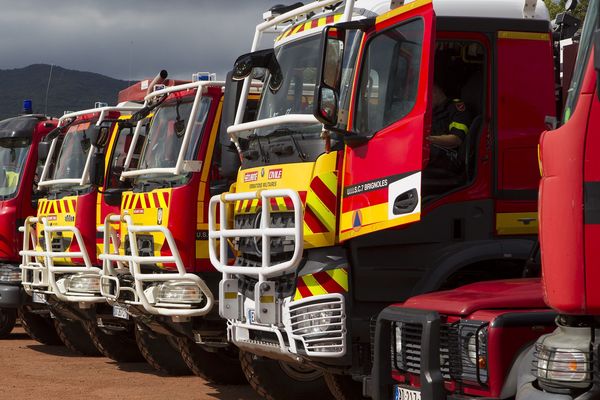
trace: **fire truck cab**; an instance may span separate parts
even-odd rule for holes
[[[19,266],[20,261],[19,252],[22,247],[22,234],[17,231],[24,219],[35,214],[35,209],[40,193],[37,189],[38,169],[37,157],[38,145],[48,133],[56,127],[57,120],[38,114],[32,114],[29,108],[26,114],[0,121],[0,236],[4,239],[0,240],[0,338],[4,337],[10,333],[16,321],[17,309],[27,301],[27,297],[20,285],[21,277]]]
[[[220,295],[220,314],[229,320],[230,337],[244,352],[326,370],[328,382],[336,391],[342,373],[359,379],[370,374],[370,323],[385,306],[418,294],[486,279],[518,277],[537,237],[536,190],[539,181],[536,152],[540,132],[555,119],[553,50],[548,12],[542,2],[508,1],[449,1],[380,2],[376,13],[374,2],[355,1],[328,9],[320,2],[322,13],[303,19],[309,4],[276,18],[270,23],[293,20],[276,41],[275,49],[257,51],[238,58],[233,76],[242,80],[255,66],[269,69],[256,121],[228,128],[243,160],[234,193],[213,198],[209,224],[212,262],[223,274]],[[439,109],[434,109],[435,85],[445,91],[445,111],[470,113],[468,120],[447,122],[464,133],[462,143],[447,156],[458,168],[432,167],[433,152],[447,151],[433,144]],[[227,249],[216,245],[228,240],[237,259],[229,263]]]
[[[599,33],[600,1],[592,0],[589,4],[581,33],[576,64],[567,98],[561,128],[543,132],[540,142],[540,161],[542,176],[540,187],[539,211],[540,215],[540,243],[542,251],[542,276],[546,303],[558,313],[555,331],[538,339],[521,365],[517,400],[549,399],[564,400],[579,399],[594,399],[600,397],[599,354],[599,332],[600,298],[596,285],[599,280],[598,267],[600,252],[596,240],[600,232],[598,208],[600,173],[600,160],[594,152],[600,148],[598,131],[600,124],[600,58],[600,38]]]

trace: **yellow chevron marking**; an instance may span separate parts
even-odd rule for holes
[[[141,204],[141,208],[146,209],[148,208],[148,205],[146,201],[146,195],[144,194],[140,194]]]
[[[337,268],[339,269],[329,270],[326,271],[329,276],[341,286],[343,287],[345,291],[348,291],[348,277],[347,270],[342,268]]]
[[[328,294],[328,293],[317,281],[312,275],[306,275],[301,277],[306,285],[307,287],[313,295],[314,296]]]

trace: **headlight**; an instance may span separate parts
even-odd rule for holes
[[[159,285],[157,298],[158,302],[167,303],[197,304],[202,302],[204,298],[203,294],[199,286],[193,282],[168,282],[163,284]]]
[[[297,328],[299,334],[317,334],[326,332],[331,326],[333,318],[336,316],[334,311],[328,311],[336,308],[336,305],[325,305],[312,307],[310,311],[300,315],[297,318]]]
[[[6,264],[2,264],[0,267],[0,282],[17,283],[21,282],[21,271],[18,267],[11,265]]]
[[[590,379],[590,368],[589,355],[579,350],[573,349],[564,349],[548,347],[542,344],[538,349],[538,353],[537,372],[540,379],[565,382],[583,382]]]
[[[402,334],[403,324],[400,322],[395,322],[393,325],[394,329],[393,333],[391,347],[392,345],[392,351],[394,355],[395,367],[400,370],[403,366],[403,347]]]
[[[68,277],[65,281],[65,287],[68,292],[89,293],[100,293],[100,276],[95,274],[76,274]]]
[[[487,361],[488,355],[488,322],[464,320],[457,325],[460,333],[460,342],[462,347],[461,363],[462,379],[477,382],[483,384],[487,383],[488,379]],[[450,358],[454,357],[450,354]]]

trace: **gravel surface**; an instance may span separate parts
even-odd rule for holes
[[[122,399],[167,400],[171,399],[184,400],[209,399],[242,400],[258,400],[259,398],[248,385],[240,386],[222,386],[210,384],[198,377],[170,377],[157,373],[145,363],[118,363],[103,357],[82,357],[72,353],[62,346],[46,346],[30,339],[18,326],[7,340],[0,340],[0,400],[34,399],[39,400],[53,399],[66,400],[115,400]]]

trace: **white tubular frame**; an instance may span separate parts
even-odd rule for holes
[[[93,154],[97,151],[96,146],[91,146],[87,156],[81,178],[70,178],[50,180],[46,180],[54,152],[56,149],[56,144],[59,138],[55,138],[52,142],[46,162],[45,162],[38,186],[43,187],[61,184],[75,184],[81,186],[83,186],[89,182],[89,171]],[[89,114],[100,113],[98,120],[95,125],[100,126],[105,120],[108,113],[112,111],[125,112],[133,112],[141,109],[142,105],[137,106],[119,106],[105,107],[83,110],[66,114],[60,117],[58,125],[67,119],[76,118],[83,115]]]
[[[219,271],[224,274],[224,279],[233,274],[240,274],[258,277],[259,282],[266,281],[269,277],[278,276],[296,270],[300,263],[303,251],[303,206],[299,195],[296,191],[289,189],[278,189],[274,190],[263,190],[254,192],[234,193],[228,193],[214,196],[210,199],[208,216],[209,232],[209,254],[212,265]],[[237,265],[228,265],[228,240],[237,237],[250,237],[262,239],[262,258],[260,267],[253,267]],[[260,199],[262,204],[260,227],[255,229],[229,229],[226,222],[232,220],[228,214],[228,209],[233,209],[232,204],[237,201]],[[274,228],[270,226],[270,198],[287,197],[291,199],[294,206],[294,228]],[[293,254],[290,260],[273,265],[271,264],[270,249],[270,237],[293,236],[295,245]],[[216,218],[217,206],[219,214],[220,228],[217,227]]]
[[[148,174],[164,174],[179,175],[186,172],[185,165],[185,158],[194,126],[193,121],[195,121],[196,116],[205,87],[224,87],[225,82],[221,81],[199,81],[191,83],[169,87],[153,92],[145,97],[145,105],[150,100],[159,96],[181,91],[197,89],[190,115],[190,120],[187,124],[175,167],[169,168],[153,168],[133,170],[128,170],[139,138],[139,130],[140,124],[137,125],[124,166],[124,170],[121,175],[121,179]]]
[[[295,20],[301,16],[319,9],[338,3],[339,0],[318,0],[300,7],[257,25],[253,41],[250,52],[256,51],[260,43],[263,33],[273,32],[272,29],[290,20]],[[250,89],[251,77],[247,77],[244,81],[240,98],[237,110],[234,124],[228,128],[228,133],[233,134],[250,129],[242,127],[248,124],[242,124],[248,94]],[[346,0],[344,14],[340,22],[351,21],[355,0]],[[266,124],[260,127],[265,127],[282,123],[274,120],[278,117],[261,120]],[[307,117],[307,115],[301,114],[292,114],[288,116],[301,119]],[[314,119],[310,122],[299,122],[302,123],[318,123],[317,119],[310,115]],[[289,121],[293,123],[299,121]]]
[[[204,281],[197,275],[187,272],[184,265],[172,234],[167,228],[158,225],[152,226],[135,225],[130,215],[119,216],[113,214],[106,217],[103,228],[104,234],[104,253],[98,257],[103,261],[102,279],[114,280],[117,275],[112,263],[117,263],[120,267],[129,266],[129,270],[135,281],[135,292],[136,298],[146,311],[155,315],[186,317],[203,316],[210,312],[215,303],[213,294]],[[151,282],[178,282],[196,283],[207,300],[202,308],[194,309],[184,308],[178,303],[159,303],[151,304],[144,290],[144,283]],[[152,233],[158,232],[164,235],[173,256],[140,256],[137,244],[137,233]],[[130,243],[131,255],[118,255],[118,239],[110,224],[117,222],[126,225]],[[141,268],[142,264],[175,263],[178,272],[154,273],[142,273]],[[115,246],[115,253],[110,253],[110,240]],[[107,298],[113,301],[118,300],[118,293]]]
[[[40,221],[39,217],[27,217],[23,228],[24,234],[24,246],[20,254],[22,258],[22,283],[27,293],[33,292],[34,288],[48,288],[45,292],[55,295],[59,300],[69,302],[83,302],[96,303],[106,301],[99,295],[90,295],[85,293],[63,292],[59,287],[56,280],[56,274],[74,274],[83,273],[100,276],[100,269],[92,265],[80,231],[76,226],[49,226],[46,217],[42,217]],[[52,251],[52,236],[53,232],[71,232],[80,249],[78,252],[65,251],[61,252]],[[82,258],[85,266],[54,266],[54,258]],[[45,250],[36,250],[37,240],[33,226],[41,222],[45,241]],[[36,281],[35,276],[33,282],[26,281],[26,270],[38,271],[44,279]],[[35,257],[43,257],[45,266],[35,261]],[[33,244],[33,248],[29,248],[29,244]]]

